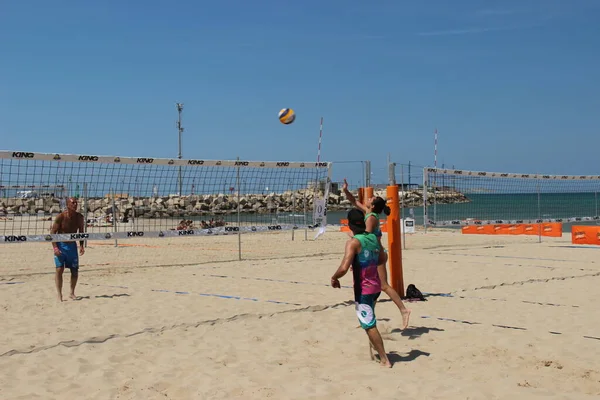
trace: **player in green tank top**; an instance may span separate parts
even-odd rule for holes
[[[372,212],[368,212],[365,216],[365,223],[370,222],[370,226],[372,229],[372,233],[373,233],[379,238],[381,238],[382,234],[380,227],[379,213]],[[378,199],[384,200],[380,197],[376,197],[374,201],[371,203],[378,201]],[[387,212],[386,215],[390,215]],[[374,218],[369,218],[372,217]]]
[[[382,233],[380,227],[379,215],[383,212],[389,216],[391,209],[386,205],[386,201],[381,196],[375,196],[371,198],[365,199],[365,205],[355,199],[348,189],[348,185],[345,178],[342,189],[347,199],[356,207],[365,213],[365,217],[366,231],[376,235],[381,246],[382,260],[378,266],[378,270],[382,289],[398,307],[401,313],[403,322],[402,329],[406,329],[408,327],[411,310],[406,307],[398,294],[387,282],[387,273],[386,264],[388,259],[387,254],[381,242]]]
[[[357,209],[353,209],[348,212],[348,225],[354,235],[346,243],[344,256],[340,265],[331,278],[331,286],[335,288],[341,288],[339,280],[352,268],[354,287],[355,310],[361,326],[365,331],[369,339],[371,359],[375,359],[371,350],[375,349],[379,355],[381,365],[387,367],[392,366],[386,354],[382,338],[376,323],[375,306],[381,291],[381,283],[379,277],[378,265],[381,261],[381,247],[375,235],[365,231],[364,213]]]

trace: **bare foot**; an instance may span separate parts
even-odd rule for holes
[[[411,312],[411,310],[409,309],[405,309],[405,311],[400,313],[402,314],[403,326],[402,328],[403,330],[407,328],[409,324],[409,320]]]
[[[63,302],[62,294],[58,294],[57,296],[57,300],[60,302]]]
[[[79,299],[75,296],[76,295],[72,293],[72,294],[69,295],[69,298],[72,300],[77,300]]]
[[[374,354],[375,349],[371,343],[370,344],[370,352],[371,360],[374,361],[376,360],[379,361],[381,366],[384,367],[391,368],[392,364],[391,363],[387,357],[387,355],[386,355],[383,360],[380,355],[375,352]]]

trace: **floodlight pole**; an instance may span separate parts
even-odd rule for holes
[[[182,133],[184,130],[181,123],[181,116],[183,108],[183,103],[175,103],[178,111],[178,120],[177,124],[178,134],[178,159],[182,159]],[[178,189],[179,187],[178,193],[180,197],[182,194],[182,168],[183,167],[179,166],[178,177]]]

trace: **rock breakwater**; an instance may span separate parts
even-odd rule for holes
[[[113,202],[117,215],[128,215],[132,217],[152,218],[232,214],[237,212],[238,204],[237,196],[220,193],[212,195],[186,195],[182,196],[172,195],[164,197],[137,197],[120,195],[114,199],[109,197],[93,197],[80,199],[80,213],[87,206],[88,217],[100,217],[113,213]],[[305,212],[312,213],[313,202],[315,195],[313,191],[301,190],[292,192],[242,195],[239,199],[239,206],[242,213],[266,214],[280,212]],[[58,198],[0,198],[0,215],[46,215],[59,213],[64,203]],[[439,204],[463,203],[471,201],[461,192],[428,192],[427,205],[433,204],[434,200]],[[328,211],[339,211],[351,209],[351,203],[339,192],[329,194]],[[418,190],[400,192],[405,207],[423,207],[423,192]],[[379,195],[385,198],[385,192],[376,191],[374,195]]]

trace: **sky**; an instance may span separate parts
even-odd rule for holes
[[[280,161],[316,161],[320,118],[324,118],[321,161],[371,161],[374,182],[386,182],[388,157],[397,164],[434,165],[434,129],[438,130],[438,165],[469,170],[556,174],[600,175],[598,159],[600,144],[600,0],[431,0],[426,2],[402,1],[307,0],[288,2],[266,0],[160,1],[4,0],[0,4],[0,150],[168,158],[178,156],[176,101],[183,104],[183,157],[197,159],[234,159]],[[361,163],[334,163],[334,179],[346,176],[351,180],[361,173]],[[280,108],[293,107],[298,119],[286,127],[276,119]]]

